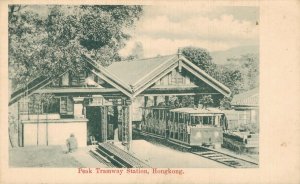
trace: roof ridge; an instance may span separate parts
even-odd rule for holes
[[[138,59],[128,60],[130,59],[124,60],[122,60],[117,62],[113,62],[112,64],[122,62],[127,62],[125,61],[129,62],[136,61],[145,60],[159,58],[171,56],[174,56],[178,54],[170,54],[168,55],[159,56],[144,58]]]

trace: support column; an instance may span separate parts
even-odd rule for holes
[[[73,97],[74,103],[74,118],[78,119],[79,118],[84,118],[83,111],[83,103],[84,97]]]
[[[169,96],[165,96],[165,105],[168,106],[169,104]]]
[[[101,122],[100,120],[101,126],[100,124],[101,128],[101,142],[106,142],[107,140],[107,115],[108,113],[107,106],[101,106],[100,108],[101,118]]]
[[[144,96],[144,107],[147,107],[148,97],[149,96]]]
[[[128,151],[131,151],[132,137],[132,114],[133,116],[132,110],[133,112],[132,100],[129,100],[127,104],[128,104],[128,122],[129,120],[128,125],[128,149],[127,147]]]
[[[154,106],[157,106],[157,96],[154,96]]]
[[[122,129],[122,143],[126,145],[127,146],[127,150],[129,151],[131,150],[132,134],[132,99],[129,99],[125,100],[125,103],[123,107],[123,112]]]
[[[113,126],[114,136],[114,142],[119,142],[119,134],[118,121],[118,117],[119,115],[118,110],[118,106],[116,105],[113,106],[114,114]]]

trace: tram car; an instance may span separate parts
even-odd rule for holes
[[[143,109],[143,117],[141,125],[141,131],[147,133],[154,134],[163,138],[189,146],[207,146],[220,147],[223,141],[223,137],[222,120],[224,117],[224,113],[220,110],[216,108],[209,108],[205,109],[197,108],[181,108],[173,109],[161,107],[147,107]]]

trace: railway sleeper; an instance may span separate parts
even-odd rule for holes
[[[90,152],[90,155],[98,161],[103,164],[107,165],[109,167],[117,167],[110,162],[111,161],[108,162],[105,160],[106,158],[100,154],[96,152]]]
[[[118,149],[113,146],[109,146],[111,145],[107,146],[109,147],[114,151],[116,151],[112,153],[119,157],[129,162],[131,164],[129,165],[134,165],[141,166],[139,162],[140,161],[136,159],[127,153],[120,151]]]
[[[123,168],[132,167],[132,165],[128,163],[123,159],[121,159],[117,156],[110,152],[109,153],[106,149],[106,151],[101,151],[101,153],[105,155],[107,159],[109,159],[115,166]]]
[[[115,158],[113,158],[127,167],[143,167],[148,166],[138,159],[134,157],[128,153],[116,147],[115,146],[108,143],[104,143],[104,144],[99,145],[103,150],[104,151],[111,155],[114,155]]]
[[[204,156],[211,157],[220,157],[220,156],[224,157],[224,155],[216,153],[214,154],[206,155]]]
[[[211,151],[207,151],[205,152],[196,152],[200,155],[207,155],[216,154],[216,152]]]
[[[115,159],[114,156],[100,150],[96,150],[100,153],[98,154],[101,154],[107,159],[111,162],[110,163],[116,167],[121,168],[125,168],[126,166],[122,163]]]
[[[214,159],[219,160],[224,158],[224,156],[216,156],[212,157],[208,157]]]

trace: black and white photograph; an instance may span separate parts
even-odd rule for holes
[[[10,142],[9,159],[11,167],[82,167],[93,166],[125,168],[216,168],[222,167],[235,168],[259,167],[259,7],[193,7],[122,5],[9,5],[9,77],[11,93],[9,104],[9,138]]]
[[[289,134],[287,130],[295,120],[282,111],[267,109],[279,107],[296,110],[288,101],[296,97],[294,88],[300,85],[284,79],[289,73],[280,73],[286,84],[279,83],[279,79],[268,76],[270,71],[279,75],[275,60],[266,60],[261,52],[270,51],[262,42],[289,51],[293,49],[273,43],[268,40],[261,26],[265,24],[266,10],[262,11],[259,3],[240,4],[228,3],[171,3],[125,3],[105,1],[94,3],[21,4],[11,2],[6,5],[7,25],[1,24],[2,28],[7,30],[7,62],[7,77],[0,80],[7,80],[8,92],[7,103],[3,103],[7,109],[7,121],[0,122],[7,125],[1,138],[7,139],[7,168],[16,171],[25,171],[30,173],[32,168],[44,172],[48,169],[68,170],[79,177],[114,177],[124,181],[121,177],[139,177],[141,182],[143,177],[171,177],[175,184],[177,178],[186,178],[192,174],[196,177],[210,178],[213,174],[201,176],[202,171],[214,173],[221,169],[217,175],[237,174],[237,179],[242,179],[241,172],[256,174],[270,162],[273,168],[282,160],[271,160],[280,154],[282,159],[286,159],[284,149],[293,148],[295,155],[300,146],[294,146],[296,134]],[[282,70],[294,73],[298,69],[291,64]],[[267,145],[276,144],[278,149],[270,154]],[[276,128],[277,119],[282,128]],[[288,133],[291,138],[282,140]],[[274,90],[267,86],[278,86]],[[276,130],[282,133],[268,133]],[[282,20],[290,20],[283,15]],[[282,98],[274,93],[282,93]],[[272,37],[276,33],[268,32]],[[286,119],[287,124],[279,118]],[[245,175],[249,180],[251,175]],[[168,179],[159,181],[164,183]]]

